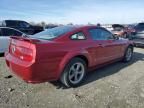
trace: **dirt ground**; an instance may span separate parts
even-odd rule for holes
[[[23,81],[15,76],[11,74],[11,73],[6,66],[4,59],[4,57],[0,57],[0,108],[144,108],[144,49],[140,48],[136,48],[134,54],[133,60],[130,63],[126,63],[118,62],[97,70],[88,74],[87,77],[84,82],[83,85],[77,88],[72,88],[66,89],[61,87],[61,84],[57,83],[50,83],[48,82],[40,84],[28,84]]]

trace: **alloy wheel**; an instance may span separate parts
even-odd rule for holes
[[[85,73],[85,68],[83,64],[81,63],[76,63],[74,64],[70,67],[70,68],[68,77],[70,82],[73,84],[77,84],[78,83],[82,80]]]
[[[132,56],[132,49],[130,48],[128,48],[126,54],[126,60],[129,61],[131,60]]]

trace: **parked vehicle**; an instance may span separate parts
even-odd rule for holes
[[[0,53],[4,53],[8,48],[10,39],[10,36],[22,36],[27,35],[18,30],[12,28],[6,27],[0,27]]]
[[[109,32],[113,31],[113,28],[110,26],[108,27],[103,27],[105,28],[109,31],[111,31]]]
[[[128,28],[131,33],[132,36],[136,35],[135,25],[133,24],[129,25],[128,24]]]
[[[135,34],[140,36],[143,35],[144,35],[144,23],[139,23],[134,27],[135,31]]]
[[[113,29],[112,32],[113,34],[123,38],[129,38],[129,37],[131,34],[131,30],[129,28],[119,24],[114,24],[112,25]]]
[[[43,31],[43,27],[37,26],[33,26],[28,23],[24,21],[16,20],[5,20],[1,22],[0,25],[0,26],[5,27],[9,27],[17,29],[29,35],[32,35],[39,32]]]
[[[120,39],[116,37],[110,32],[105,29],[105,28],[93,26],[62,26],[53,28],[39,33],[28,38],[18,37],[12,37],[9,50],[5,55],[7,66],[16,74],[20,77],[27,82],[32,83],[39,83],[47,81],[60,80],[65,86],[70,87],[75,87],[80,85],[84,78],[86,74],[86,72],[93,69],[116,61],[123,60],[124,62],[128,62],[132,59],[133,51],[133,43],[126,39]]]
[[[134,35],[135,34],[133,37],[133,39],[132,39],[136,47],[137,46],[144,46],[144,23],[140,23],[138,24],[134,27],[135,31]]]

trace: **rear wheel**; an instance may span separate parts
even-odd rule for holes
[[[126,62],[132,61],[131,60],[133,56],[133,47],[131,46],[129,46],[126,51],[124,57],[123,61]]]
[[[79,58],[75,58],[71,60],[65,68],[60,80],[61,80],[62,83],[67,87],[76,87],[80,85],[84,78],[86,73],[86,65],[85,61]]]

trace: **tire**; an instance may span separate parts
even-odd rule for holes
[[[82,82],[85,76],[86,72],[86,70],[87,66],[85,61],[79,58],[73,58],[66,66],[64,70],[62,75],[61,76],[60,80],[62,83],[63,84],[67,87],[75,87],[79,86]]]
[[[129,46],[126,50],[124,55],[123,62],[130,62],[132,60],[133,54],[133,47],[131,46]]]

